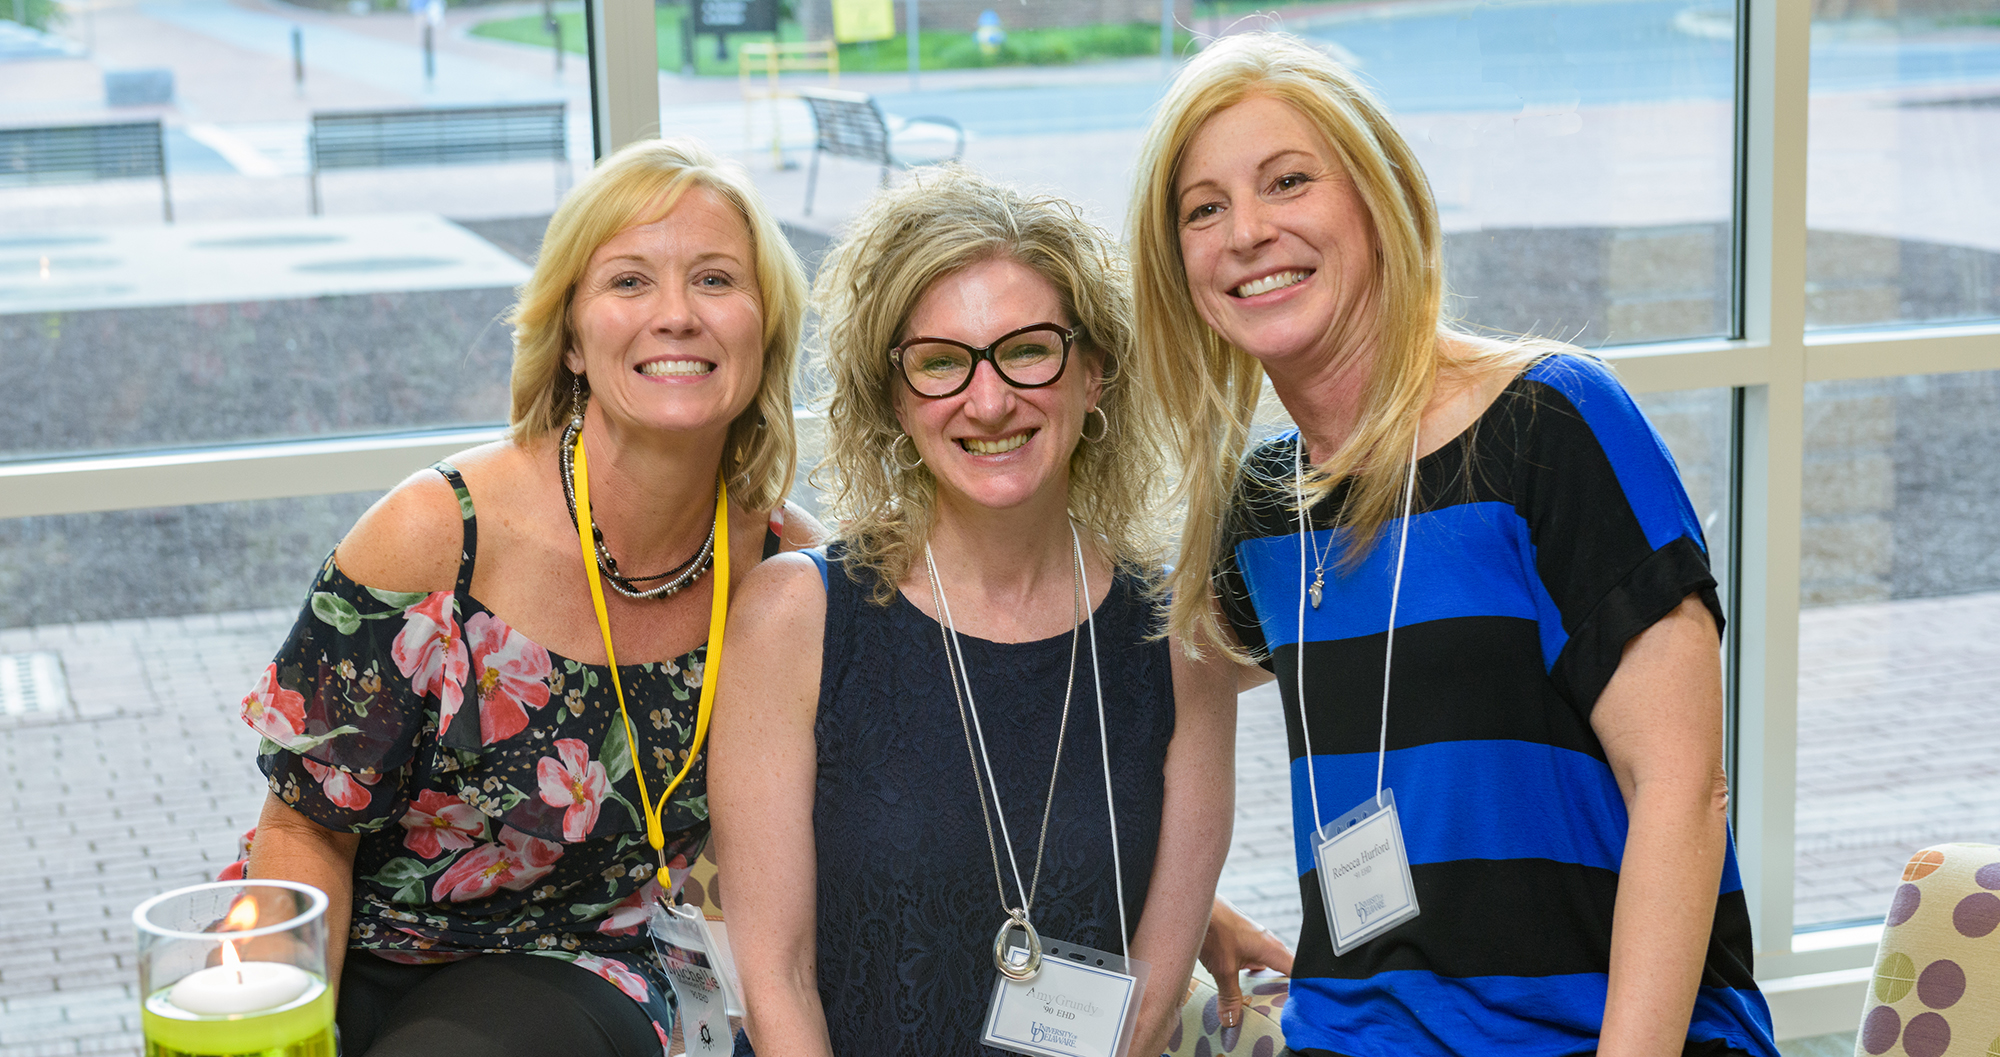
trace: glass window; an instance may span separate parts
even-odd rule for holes
[[[289,7],[245,7],[217,0],[111,7],[31,1],[46,27],[0,46],[0,154],[0,343],[23,369],[9,376],[16,411],[0,424],[0,459],[329,435],[503,421],[510,334],[498,321],[523,278],[552,205],[590,158],[586,63],[555,64],[548,45],[471,34],[482,9],[417,0],[311,0]],[[119,151],[117,164],[58,166],[36,143]]]
[[[2000,371],[1809,385],[1807,389],[1797,758],[1795,920],[1801,928],[1882,917],[1906,857],[1925,845],[1947,840],[2000,841],[2000,812],[1995,809],[1989,748],[2000,735],[2000,711],[1991,706],[1991,673],[2000,662],[1994,627],[2000,616],[2000,531],[1990,513],[2000,477],[1991,453],[2000,440]]]
[[[1808,199],[1808,325],[1819,328],[1991,318],[2000,314],[2000,143],[2000,13],[1989,0],[1841,0],[1814,5]]]

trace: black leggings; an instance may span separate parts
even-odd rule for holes
[[[663,1049],[651,1021],[638,1004],[594,973],[557,958],[527,954],[478,956],[458,962],[413,966],[389,962],[362,950],[349,951],[342,971],[337,1016],[343,1057],[548,1057],[553,1054],[616,1057],[659,1057]]]

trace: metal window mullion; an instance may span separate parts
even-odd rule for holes
[[[1783,965],[1792,949],[1796,776],[1800,533],[1804,435],[1807,142],[1811,0],[1743,0],[1739,112],[1740,295],[1742,338],[1766,349],[1766,381],[1745,387],[1741,427],[1741,628],[1736,747],[1740,767],[1735,780],[1738,847],[1760,968]]]
[[[660,135],[661,125],[658,45],[653,0],[587,0],[586,12],[595,152],[599,159],[632,142]]]

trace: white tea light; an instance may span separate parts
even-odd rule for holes
[[[189,1013],[205,1015],[242,1014],[272,1010],[292,1002],[302,996],[313,983],[311,975],[293,965],[259,961],[214,966],[193,972],[173,985],[167,996],[171,1004]]]

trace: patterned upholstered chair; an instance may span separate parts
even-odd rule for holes
[[[1921,850],[1908,862],[1889,909],[1857,1038],[1856,1057],[1989,1057],[2000,1054],[2000,846],[1949,842]]]

